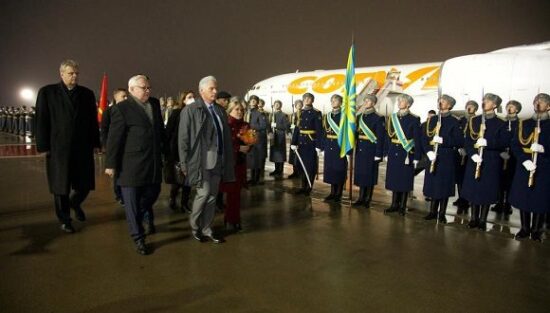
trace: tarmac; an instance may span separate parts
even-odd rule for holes
[[[198,243],[191,237],[187,214],[168,209],[168,186],[164,185],[155,207],[157,233],[146,238],[154,251],[148,257],[137,254],[129,236],[123,208],[114,199],[110,179],[102,174],[104,155],[96,155],[96,188],[82,205],[89,220],[75,223],[76,234],[63,234],[55,217],[52,198],[47,187],[43,157],[37,155],[32,142],[7,134],[0,134],[0,263],[3,277],[0,281],[0,312],[102,312],[418,312],[550,312],[550,245],[529,240],[518,242],[512,238],[519,225],[518,210],[507,219],[490,212],[488,232],[466,228],[469,216],[456,214],[456,208],[449,205],[447,225],[422,220],[428,206],[422,195],[422,175],[417,177],[409,212],[405,217],[383,214],[391,199],[391,194],[384,189],[384,169],[381,174],[371,209],[351,207],[347,198],[340,204],[322,202],[330,188],[321,179],[316,181],[311,198],[292,194],[300,185],[298,180],[275,180],[267,175],[263,184],[243,191],[242,232],[233,233],[223,230],[223,213],[216,216],[215,229],[225,234],[226,244]]]

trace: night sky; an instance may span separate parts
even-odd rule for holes
[[[0,83],[0,105],[20,105],[19,90],[27,86],[36,90],[41,86],[59,81],[58,67],[61,60],[71,57],[80,63],[80,83],[98,93],[103,72],[109,75],[109,88],[126,87],[128,78],[137,73],[150,75],[154,96],[173,95],[184,89],[195,89],[201,77],[211,74],[218,78],[220,89],[241,95],[256,82],[275,75],[302,70],[345,68],[351,36],[355,33],[357,67],[441,61],[455,56],[483,52],[516,45],[550,41],[550,0],[510,1],[499,0],[457,1],[406,1],[402,0],[362,1],[280,1],[208,0],[196,1],[154,0],[116,1],[112,0],[50,1],[4,0],[0,2]]]

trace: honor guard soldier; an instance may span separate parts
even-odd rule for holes
[[[252,185],[260,183],[260,178],[265,165],[265,160],[267,156],[267,135],[268,119],[263,113],[259,111],[259,107],[260,99],[256,96],[250,96],[250,109],[247,116],[247,121],[250,125],[250,128],[256,130],[257,142],[252,147],[250,151],[247,155],[247,165],[250,170],[251,168],[251,178],[248,183]]]
[[[318,168],[318,154],[321,150],[324,133],[322,125],[322,115],[320,111],[313,108],[314,96],[310,93],[303,94],[303,102],[304,106],[301,111],[299,120],[294,130],[291,142],[291,148],[296,154],[296,160],[300,165],[300,169],[302,181],[302,187],[297,194],[302,194],[309,195],[311,191]]]
[[[342,98],[340,95],[334,94],[331,98],[332,111],[326,114],[323,120],[323,127],[325,131],[325,138],[322,145],[324,152],[324,160],[323,181],[331,185],[331,193],[323,200],[328,201],[332,200],[335,202],[340,202],[342,195],[344,185],[346,180],[347,168],[348,165],[347,156],[340,157],[340,147],[338,143],[338,135],[340,131],[340,125]]]
[[[452,204],[458,207],[457,214],[467,214],[468,212],[469,204],[467,200],[462,197],[462,187],[467,160],[467,155],[466,151],[462,145],[457,151],[456,182],[458,193],[458,199]],[[460,121],[460,126],[463,132],[463,137],[466,138],[469,123],[472,118],[475,117],[475,114],[479,107],[478,103],[474,100],[470,100],[466,102],[465,109],[465,115]]]
[[[498,202],[491,210],[501,214],[508,215],[512,213],[512,208],[508,201],[508,197],[516,166],[516,159],[510,152],[510,147],[511,141],[507,145],[505,150],[501,154],[503,161],[502,176]],[[512,100],[507,103],[506,108],[507,116],[505,117],[506,129],[509,133],[510,139],[512,139],[513,135],[517,133],[517,129],[519,121],[518,116],[522,108],[521,104],[518,101]]]
[[[384,148],[384,143],[386,139],[385,132],[385,118],[377,113],[374,106],[377,102],[377,97],[374,95],[367,95],[364,101],[362,113],[357,118],[356,126],[357,128],[357,141],[355,150],[354,184],[360,188],[360,192],[358,200],[352,204],[356,206],[363,205],[369,209],[373,193],[374,186],[377,185],[379,164],[383,156]]]
[[[290,132],[292,137],[295,128],[298,123],[300,118],[301,110],[303,107],[303,101],[299,99],[294,102],[293,111],[291,118]],[[299,177],[300,167],[299,161],[297,159],[294,151],[291,148],[289,151],[289,162],[293,167],[293,173],[287,177],[291,179]]]
[[[273,112],[270,117],[271,125],[271,131],[270,135],[271,139],[270,150],[270,161],[275,163],[275,170],[268,175],[280,177],[283,175],[283,170],[284,162],[287,160],[286,155],[286,135],[289,131],[290,124],[287,115],[281,111],[282,101],[276,100],[273,105]]]
[[[437,218],[439,222],[445,224],[447,221],[445,216],[449,198],[455,195],[456,150],[463,145],[464,138],[460,125],[459,119],[450,113],[456,102],[455,99],[447,95],[442,95],[439,100],[439,111],[437,115],[429,118],[426,123],[425,129],[422,130],[422,143],[429,161],[425,171],[424,186],[423,190],[425,197],[431,198],[430,211],[424,220],[432,220]]]
[[[0,107],[0,131],[2,131],[4,130],[4,126],[6,122],[6,116],[7,118],[6,112],[4,107]]]
[[[391,206],[384,211],[387,213],[398,212],[402,215],[406,214],[407,203],[409,192],[413,190],[415,168],[421,157],[421,141],[420,118],[409,111],[410,107],[414,101],[412,97],[406,94],[400,94],[397,98],[399,111],[396,113],[392,113],[387,122],[387,143],[385,147],[387,159],[386,189],[393,191]]]
[[[463,195],[465,199],[469,201],[472,207],[471,219],[468,225],[471,228],[478,228],[485,231],[487,218],[490,206],[498,201],[498,196],[503,163],[500,154],[505,148],[510,139],[510,135],[506,129],[506,123],[497,116],[494,111],[500,106],[502,100],[499,96],[488,93],[483,98],[482,115],[474,117],[470,122],[468,126],[467,135],[465,139],[465,148],[469,157],[466,168],[463,186]]]
[[[536,96],[533,103],[535,113],[531,119],[521,121],[518,126],[518,132],[513,136],[511,146],[513,154],[517,159],[515,172],[509,198],[511,205],[520,210],[521,229],[514,237],[519,240],[531,237],[532,240],[541,242],[543,238],[543,232],[544,214],[550,214],[550,122],[549,114],[550,106],[550,95],[542,93]]]

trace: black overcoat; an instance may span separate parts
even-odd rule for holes
[[[111,122],[108,135],[106,157],[106,168],[114,168],[118,178],[117,182],[120,186],[131,187],[147,186],[151,184],[160,184],[162,180],[162,154],[165,150],[165,141],[164,124],[162,118],[159,101],[154,98],[148,98],[152,110],[153,122],[150,121],[143,107],[131,97],[112,107],[111,112]]]
[[[96,102],[94,94],[90,89],[77,85],[73,90],[73,96],[70,97],[62,82],[42,87],[38,93],[36,105],[36,146],[38,152],[47,152],[46,159],[46,169],[50,192],[54,194],[68,194],[71,188],[79,190],[91,190],[95,188],[94,158],[93,149],[100,147]]]

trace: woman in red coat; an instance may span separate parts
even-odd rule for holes
[[[238,99],[234,98],[230,102],[227,111],[229,115],[228,122],[231,129],[235,164],[235,174],[236,178],[235,182],[222,183],[220,190],[226,193],[225,222],[226,227],[232,227],[236,232],[241,230],[240,212],[241,200],[241,188],[246,185],[246,154],[250,150],[249,141],[246,135],[247,130],[249,130],[249,124],[243,120],[245,109],[240,103]]]

